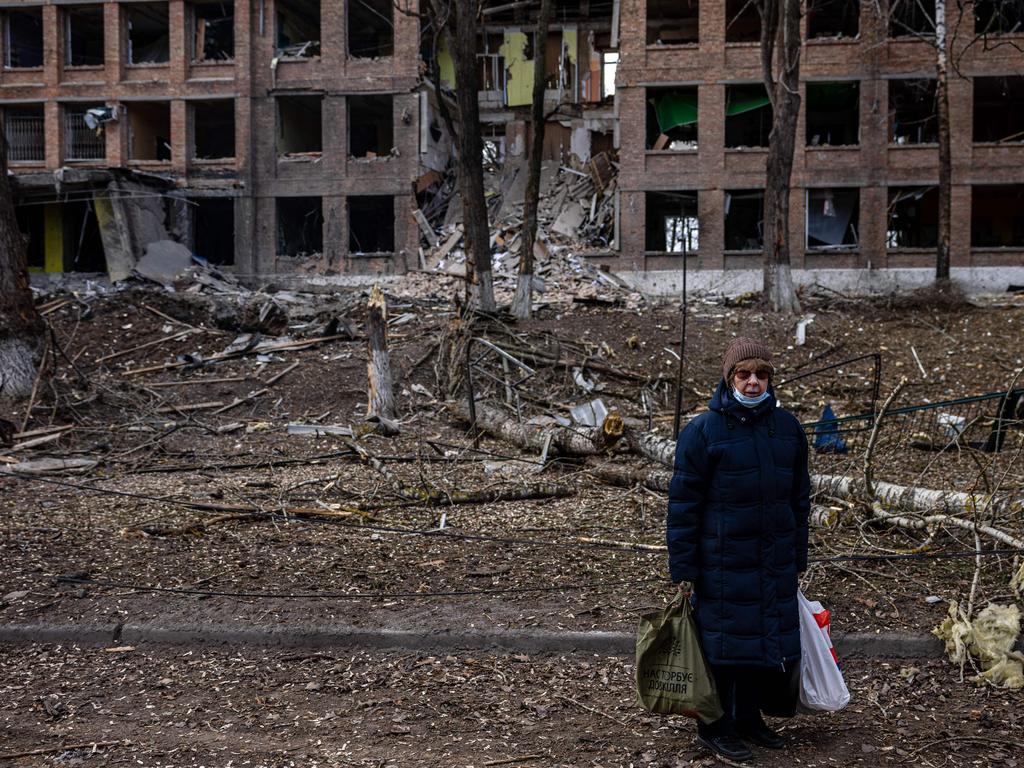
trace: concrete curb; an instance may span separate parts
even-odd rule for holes
[[[0,645],[49,644],[92,646],[158,646],[285,648],[323,649],[330,648],[356,648],[380,650],[446,651],[459,650],[495,650],[537,653],[548,652],[593,652],[614,655],[633,655],[635,635],[624,632],[557,632],[538,630],[502,630],[454,631],[447,629],[408,631],[383,629],[290,627],[282,629],[201,625],[162,626],[150,624],[110,626],[66,624],[11,624],[0,626]],[[834,640],[838,654],[844,658],[933,658],[942,656],[943,644],[933,635],[893,632],[889,633],[836,633]]]

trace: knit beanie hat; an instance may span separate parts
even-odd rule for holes
[[[722,375],[723,379],[727,382],[733,369],[738,362],[745,360],[757,358],[771,364],[771,352],[764,344],[747,337],[738,337],[730,342],[724,353]]]

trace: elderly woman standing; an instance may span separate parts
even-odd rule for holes
[[[759,703],[767,688],[784,685],[784,672],[799,660],[798,574],[807,568],[809,495],[806,436],[794,415],[777,407],[771,383],[773,372],[770,349],[756,340],[741,337],[732,341],[725,350],[721,380],[711,400],[710,410],[693,419],[678,437],[667,515],[667,539],[671,577],[682,592],[694,594],[695,614],[707,660],[712,669],[725,715],[710,726],[698,721],[698,743],[731,760],[749,760],[753,756],[745,741],[774,749],[784,748],[785,740],[765,724]]]

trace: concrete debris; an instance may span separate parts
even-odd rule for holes
[[[168,287],[173,287],[175,282],[190,266],[192,262],[192,255],[188,248],[172,240],[159,240],[148,244],[145,251],[145,255],[135,264],[134,271],[139,276]]]

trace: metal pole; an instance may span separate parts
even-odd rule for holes
[[[676,396],[673,426],[673,439],[678,439],[680,428],[682,401],[682,381],[685,352],[687,313],[687,254],[685,248],[686,239],[684,234],[683,271],[682,304],[682,316],[679,359],[676,382]]]

